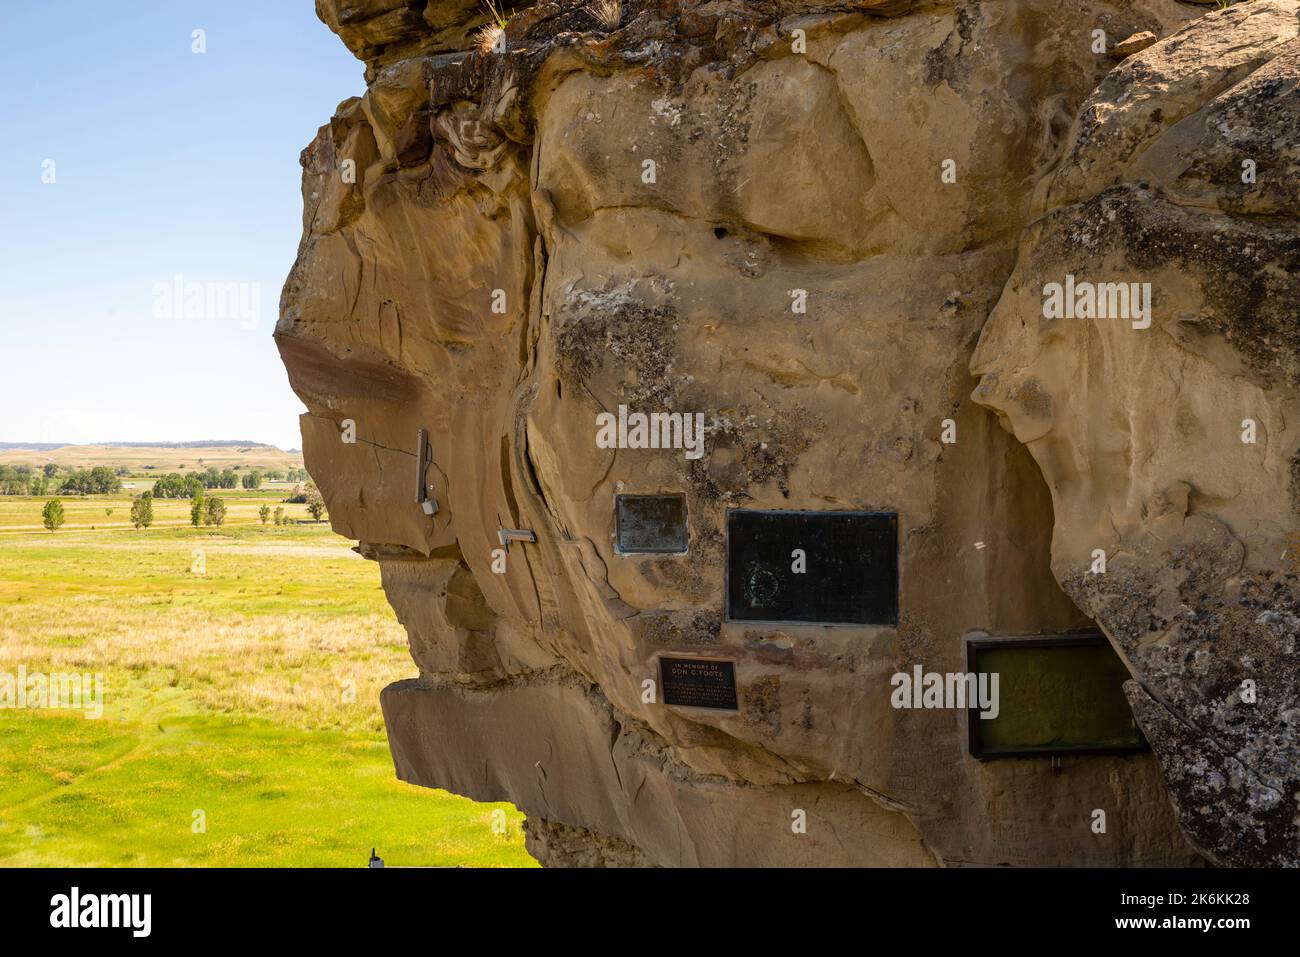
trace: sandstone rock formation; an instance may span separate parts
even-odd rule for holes
[[[1300,11],[1294,3],[1257,2],[1204,18],[1116,68],[1082,107],[1061,162],[1040,185],[1015,270],[983,334],[972,368],[983,377],[975,398],[997,411],[1032,452],[1052,490],[1055,519],[1052,571],[1075,603],[1102,626],[1135,676],[1126,686],[1134,711],[1158,755],[1183,828],[1196,847],[1216,861],[1241,864],[1300,863],[1300,674],[1296,643],[1300,628],[1294,533],[1300,502],[1300,431],[1295,420],[1300,382],[1300,179]],[[1153,322],[1145,330],[1128,321],[1043,319],[1041,289],[1068,274],[1151,283]],[[1091,573],[1093,549],[1109,553],[1106,574]]]
[[[305,456],[337,529],[381,565],[385,590],[407,629],[419,677],[387,688],[381,701],[400,778],[522,808],[531,850],[549,865],[831,865],[1146,864],[1296,862],[1296,573],[1282,553],[1300,503],[1296,426],[1297,113],[1297,0],[1263,0],[1218,11],[1175,0],[857,1],[626,0],[620,5],[558,0],[521,7],[499,32],[472,0],[317,0],[318,14],[366,64],[366,94],[344,102],[303,154],[304,237],[284,294],[275,338],[300,398]],[[890,676],[911,670],[963,672],[965,635],[1055,634],[1090,626],[1100,624],[1134,676],[1127,693],[1154,753],[976,761],[968,752],[964,711],[894,709]],[[724,599],[729,509],[889,511],[898,515],[898,624],[839,626],[728,621]],[[1042,286],[1066,277],[1152,282],[1152,324],[1043,317]],[[615,546],[616,494],[684,494],[690,542],[681,554],[622,554]],[[679,708],[645,692],[666,653],[734,660],[737,709]],[[596,416],[619,409],[705,414],[706,450],[601,448]],[[1117,63],[1113,46],[1146,30],[1164,40]],[[499,529],[531,530],[536,539],[501,547]],[[418,430],[427,430],[433,461],[417,469]],[[416,501],[417,473],[438,505],[432,515]],[[1094,548],[1108,552],[1107,572],[1091,575]],[[1238,438],[1246,418],[1257,422],[1257,443]]]

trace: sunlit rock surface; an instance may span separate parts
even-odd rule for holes
[[[1062,161],[1037,189],[1033,223],[1022,235],[1017,266],[986,328],[972,367],[982,378],[975,398],[997,411],[1031,451],[1053,493],[1053,573],[1077,604],[1102,626],[1134,674],[1126,688],[1136,716],[1158,756],[1182,826],[1194,845],[1216,862],[1240,864],[1300,864],[1300,671],[1296,517],[1300,504],[1300,395],[1300,25],[1296,3],[1260,1],[1210,15],[1119,65],[1088,100],[1076,120]],[[1044,318],[1042,288],[1067,277],[1151,283],[1150,320]],[[1096,548],[1107,552],[1105,574],[1092,572]]]
[[[484,800],[511,800],[528,815],[529,848],[549,865],[1177,865],[1202,860],[1295,863],[1295,574],[1279,546],[1295,523],[1296,2],[1267,0],[1221,12],[1173,0],[855,3],[628,0],[610,23],[588,2],[522,6],[497,38],[475,2],[317,1],[318,14],[367,65],[365,94],[344,102],[303,154],[304,238],[283,295],[276,342],[302,401],[304,450],[337,532],[360,540],[408,633],[419,677],[387,688],[382,701],[398,776]],[[969,755],[964,711],[894,709],[889,679],[898,671],[964,672],[963,636],[1055,634],[1088,627],[1100,624],[1135,676],[1128,694],[1155,753],[977,761]],[[725,514],[735,508],[896,511],[899,531],[898,626],[763,625],[725,620]],[[1042,319],[1042,286],[1068,273],[1153,283],[1152,324]],[[615,494],[684,493],[690,534],[686,554],[624,555],[615,550]],[[709,712],[646,699],[660,654],[703,654],[735,661],[738,710]],[[619,409],[704,414],[705,452],[599,447],[596,416]],[[429,431],[431,516],[417,502],[417,432]],[[1164,40],[1121,59],[1114,46],[1146,31]],[[501,528],[535,533],[494,557]],[[1247,676],[1259,685],[1253,711],[1232,696]],[[1107,574],[1087,576],[1094,547],[1109,552]],[[1243,418],[1258,421],[1258,443],[1239,441]],[[1254,184],[1240,182],[1245,157],[1259,167]]]

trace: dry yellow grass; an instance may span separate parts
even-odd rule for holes
[[[105,703],[109,713],[124,681],[135,699],[171,689],[186,689],[190,703],[207,710],[260,716],[298,727],[375,732],[383,730],[377,695],[386,684],[416,673],[406,648],[406,635],[382,597],[377,566],[361,558],[324,526],[258,527],[34,534],[6,539],[0,558],[0,673],[24,665],[30,672],[103,672],[109,685]]]
[[[50,622],[47,608],[36,602],[13,604],[0,627],[0,672],[15,672],[20,664],[30,672],[105,673],[107,714],[123,705],[117,695],[126,694],[125,682],[138,695],[140,682],[189,689],[196,704],[212,711],[258,715],[298,727],[382,732],[382,720],[376,704],[382,687],[414,673],[414,666],[404,652],[405,630],[389,615],[337,618],[215,614],[205,609],[158,609],[140,605],[75,599],[62,605],[57,623]]]
[[[622,0],[597,0],[589,9],[592,15],[605,29],[616,30],[620,25],[622,18]]]

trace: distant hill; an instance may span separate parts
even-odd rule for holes
[[[60,445],[48,443],[0,442],[0,465],[42,465],[46,463],[83,468],[101,465],[164,472],[201,470],[210,466],[222,469],[240,467],[279,469],[304,467],[301,451],[285,451],[269,444],[234,440],[201,440],[192,442],[113,442],[82,445]]]
[[[276,447],[265,443],[259,443],[248,440],[197,440],[176,442],[154,442],[124,441],[95,443],[94,447],[161,448],[165,449],[180,448],[200,448],[233,447],[276,449]],[[19,449],[46,451],[70,446],[70,443],[52,443],[6,442],[0,441],[0,450]]]
[[[268,449],[276,449],[276,447],[265,443],[259,443],[247,440],[199,440],[179,442],[112,442],[98,443],[102,445],[112,447],[152,448],[199,448],[234,447]]]

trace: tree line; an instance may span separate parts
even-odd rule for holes
[[[214,467],[210,467],[203,472],[192,471],[183,476],[178,473],[170,473],[156,480],[153,489],[154,496],[160,498],[192,498],[206,490],[242,488],[252,490],[261,488],[265,481],[305,481],[307,476],[306,469],[289,469],[285,471],[251,469],[241,477],[232,469],[218,470]]]
[[[61,479],[59,466],[49,463],[41,467],[0,465],[0,495],[20,495],[43,496],[51,494],[73,495],[114,494],[122,490],[122,477],[130,473],[126,468],[103,466],[88,468],[63,467]],[[301,483],[308,481],[306,469],[290,468],[284,471],[253,469],[241,476],[234,469],[209,467],[202,472],[170,473],[156,480],[151,493],[156,498],[193,498],[196,490],[245,488],[251,490],[261,488],[265,481],[287,481]]]
[[[61,494],[110,494],[120,491],[122,486],[121,476],[127,474],[126,470],[102,466],[86,469],[68,469],[63,479],[59,480],[59,467],[52,464],[46,464],[42,469],[35,469],[29,466],[0,465],[0,494],[42,496],[54,491]]]
[[[226,517],[226,505],[222,498],[206,495],[205,488],[197,487],[191,497],[190,520],[193,526],[221,526]],[[321,521],[326,508],[322,494],[310,479],[305,486],[299,485],[285,502],[304,503],[315,521]],[[133,497],[130,514],[132,523],[137,529],[151,526],[153,519],[152,503],[156,496],[149,490]],[[52,498],[46,502],[42,512],[43,525],[52,533],[65,523],[64,507],[60,499]],[[287,525],[294,521],[287,516],[282,505],[274,508],[274,525]],[[272,516],[270,505],[262,504],[258,512],[260,522],[265,525]],[[113,508],[106,508],[106,515],[111,515]]]

